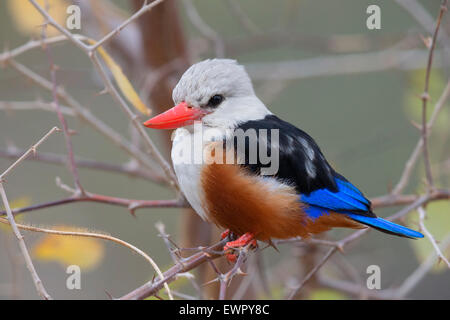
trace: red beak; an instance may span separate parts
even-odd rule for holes
[[[156,116],[150,119],[144,123],[144,126],[151,128],[158,129],[174,129],[193,124],[197,120],[199,120],[208,113],[198,108],[191,107],[185,102],[183,102],[163,113]]]

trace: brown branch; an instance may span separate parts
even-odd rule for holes
[[[425,79],[425,86],[424,91],[421,96],[422,102],[422,129],[423,151],[425,166],[426,175],[428,187],[431,191],[433,188],[433,180],[429,155],[428,146],[428,138],[427,115],[427,103],[430,98],[429,93],[429,82],[431,73],[431,69],[433,61],[433,56],[436,45],[437,39],[438,34],[441,23],[442,18],[444,14],[447,10],[447,0],[443,0],[440,8],[439,13],[436,24],[435,30],[433,35],[430,49],[429,53]]]
[[[189,271],[208,261],[220,257],[224,253],[220,251],[227,240],[224,240],[203,251],[181,261],[164,273],[164,279],[159,279],[156,281],[151,281],[123,296],[121,299],[144,299],[149,296],[156,294],[162,287],[163,283],[173,281],[178,273]],[[316,244],[320,244],[332,247],[316,266],[312,269],[297,288],[291,293],[289,297],[294,296],[321,268],[337,251],[342,251],[348,245],[359,239],[371,229],[367,229],[359,230],[355,232],[343,239],[335,242],[321,241],[313,242]],[[418,198],[413,203],[387,218],[389,220],[397,220],[426,203],[433,201],[431,193]],[[450,190],[442,191],[447,197],[450,197]],[[305,240],[295,238],[292,242]]]
[[[424,221],[427,215],[425,211],[421,205],[417,210],[418,210],[419,214],[419,223],[421,231],[423,232],[432,245],[437,255],[439,260],[443,261],[447,266],[449,269],[450,267],[450,263],[446,257],[444,255],[438,245],[437,242],[434,237],[428,230],[425,225]]]
[[[39,277],[34,266],[28,250],[23,237],[20,232],[14,218],[4,187],[5,180],[6,176],[10,173],[25,159],[30,155],[36,152],[37,148],[45,141],[54,133],[59,131],[58,127],[54,127],[26,152],[17,160],[0,175],[0,193],[6,212],[7,219],[12,228],[15,235],[17,239],[20,249],[25,261],[27,267],[31,275],[38,293],[42,298],[48,300],[52,297],[48,294]]]
[[[249,252],[251,244],[246,246],[239,249],[239,253],[238,258],[236,262],[231,269],[227,273],[218,275],[218,279],[220,283],[219,294],[219,300],[225,300],[227,293],[227,289],[230,284],[232,279],[238,274],[247,275],[240,270],[246,260]]]
[[[106,90],[114,99],[119,105],[122,110],[127,116],[143,140],[145,147],[145,151],[156,160],[165,174],[167,180],[172,187],[179,192],[179,187],[174,173],[171,166],[167,162],[156,147],[139,120],[138,116],[133,112],[112,83],[105,68],[100,61],[96,53],[96,49],[103,43],[107,41],[130,23],[142,15],[150,10],[156,5],[164,0],[157,0],[150,3],[146,0],[140,10],[133,15],[127,20],[99,41],[94,46],[86,46],[83,42],[76,38],[67,30],[53,19],[46,10],[45,10],[34,0],[28,0],[48,22],[48,23],[67,36],[67,38],[81,49],[90,59],[102,80]]]
[[[24,213],[73,203],[82,202],[91,202],[100,203],[123,207],[127,208],[133,215],[137,209],[152,208],[182,208],[187,207],[183,200],[176,199],[172,200],[138,200],[114,197],[86,192],[84,195],[76,195],[62,199],[16,209],[12,210],[12,214],[16,215]],[[0,216],[3,216],[7,213],[4,211],[0,211]]]
[[[153,259],[147,254],[143,251],[135,246],[125,241],[107,234],[82,231],[72,231],[62,230],[48,229],[32,226],[20,224],[16,224],[18,228],[24,230],[54,235],[61,236],[68,236],[100,239],[113,242],[126,248],[127,248],[141,256],[151,265],[158,275],[163,275],[160,269]],[[172,301],[173,299],[170,288],[165,284],[165,288]],[[0,217],[0,223],[10,224],[8,220]]]
[[[78,167],[81,168],[93,169],[108,172],[124,174],[133,177],[147,180],[162,184],[164,184],[164,179],[160,176],[152,173],[146,170],[142,170],[139,166],[132,164],[125,164],[121,165],[97,161],[95,160],[75,158],[75,162]],[[66,165],[66,161],[67,157],[59,154],[39,152],[31,158],[25,159],[28,161],[34,161],[59,165]],[[0,158],[15,159],[24,153],[22,149],[11,148],[7,150],[0,149]]]
[[[77,114],[81,119],[90,125],[93,129],[97,131],[144,166],[150,170],[155,172],[155,166],[147,159],[146,155],[124,138],[117,132],[97,117],[87,108],[83,106],[63,89],[60,87],[57,92],[60,98],[64,100]],[[52,83],[30,69],[12,59],[8,60],[8,64],[28,79],[32,81],[37,85],[51,92],[52,90]]]
[[[204,250],[185,259],[176,264],[167,271],[163,273],[164,278],[157,278],[151,281],[150,281],[120,298],[122,300],[137,300],[144,299],[149,296],[154,295],[163,287],[164,283],[169,283],[176,279],[176,276],[180,273],[187,272],[210,260],[212,260],[222,256],[223,252],[221,251],[227,240],[225,239],[209,247]]]
[[[5,171],[0,175],[0,182],[4,180],[10,172],[14,169],[22,162],[26,159],[32,154],[35,154],[38,147],[44,142],[53,134],[60,131],[60,129],[56,127],[54,127],[46,134],[35,144],[31,147],[20,157]]]
[[[338,248],[334,247],[329,249],[329,250],[314,268],[307,274],[299,285],[295,287],[289,295],[287,299],[292,300],[298,293],[303,287],[319,270],[328,260],[337,250],[337,249]]]
[[[24,239],[19,230],[15,221],[4,189],[3,182],[0,181],[0,194],[7,213],[7,219],[16,237],[27,267],[31,275],[38,293],[43,299],[48,300],[52,299],[50,295],[47,292],[34,266],[30,255],[26,245]]]
[[[48,59],[50,71],[50,76],[52,84],[52,89],[53,105],[56,112],[63,131],[65,140],[70,171],[71,171],[74,182],[78,192],[82,194],[85,192],[81,184],[78,172],[78,169],[75,162],[72,139],[69,130],[67,122],[64,116],[59,103],[58,88],[56,71],[57,69],[51,52],[50,47],[45,44],[44,43],[43,48],[45,53]],[[47,22],[43,24],[42,33],[42,38],[46,39]],[[48,1],[46,1],[46,8],[48,11]]]
[[[355,241],[370,230],[370,227],[365,229],[357,231],[345,238],[341,240],[334,243],[326,244],[327,245],[331,245],[332,247],[315,267],[311,270],[300,284],[300,285],[295,288],[287,298],[292,299],[305,284],[311,279],[332,256],[332,255],[338,251],[343,251],[344,247],[349,244]],[[399,219],[403,217],[410,212],[414,210],[431,201],[431,195],[427,194],[419,198],[414,202],[410,205],[404,208],[391,216],[386,219],[388,220],[395,220]],[[446,193],[448,198],[450,193],[447,189]]]
[[[382,196],[371,198],[370,200],[372,204],[372,208],[379,208],[390,207],[394,206],[407,205],[413,203],[421,197],[418,195],[399,195],[389,194]],[[450,199],[450,190],[445,190],[439,189],[431,192],[429,196],[428,200],[446,200]]]
[[[413,169],[419,157],[421,151],[423,147],[423,138],[422,135],[417,143],[415,148],[406,163],[400,178],[398,182],[391,192],[393,195],[397,195],[401,193],[408,183],[410,177]],[[440,112],[444,106],[447,100],[450,95],[450,81],[448,81],[446,86],[441,96],[438,101],[435,105],[433,113],[427,125],[428,127],[428,135],[430,135],[433,126]]]

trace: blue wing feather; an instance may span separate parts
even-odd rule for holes
[[[303,194],[301,196],[301,201],[310,205],[316,206],[334,211],[357,211],[366,212],[370,211],[370,203],[355,186],[349,182],[336,178],[335,179],[338,190],[336,193],[325,188],[314,191],[307,195]]]
[[[344,193],[351,197],[352,197],[365,204],[370,206],[370,203],[368,199],[364,197],[364,196],[361,191],[354,186],[354,185],[347,181],[337,178],[335,178],[336,183],[338,187],[339,191]]]

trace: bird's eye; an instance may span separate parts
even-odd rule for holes
[[[221,95],[213,95],[208,102],[207,106],[210,107],[217,107],[224,99],[225,98]]]

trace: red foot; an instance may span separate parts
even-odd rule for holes
[[[224,251],[226,251],[226,256],[228,261],[232,262],[232,263],[236,261],[238,255],[228,252],[235,248],[238,248],[246,246],[247,244],[251,244],[253,247],[257,247],[257,242],[254,238],[254,235],[251,233],[245,233],[245,234],[238,238],[237,240],[228,242],[226,244],[224,247]],[[229,230],[228,230],[224,232],[224,233],[228,231],[227,236],[229,232]]]
[[[228,237],[230,233],[230,230],[229,229],[225,230],[225,231],[221,233],[221,238],[222,240]]]

